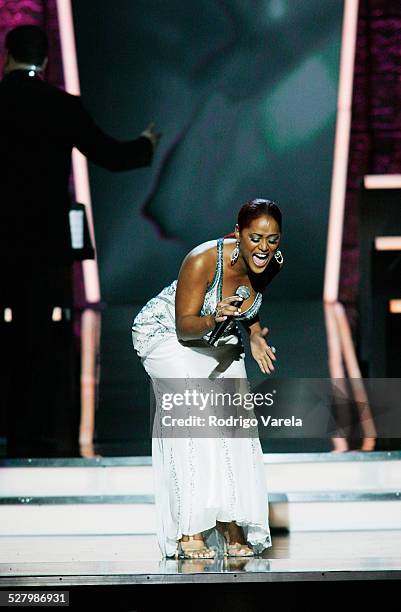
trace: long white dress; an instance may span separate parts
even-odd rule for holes
[[[243,528],[245,538],[256,554],[271,546],[271,540],[268,519],[268,499],[262,451],[258,436],[254,432],[246,437],[233,438],[225,436],[201,437],[171,437],[158,434],[152,438],[152,459],[155,489],[158,541],[163,557],[174,556],[178,541],[182,536],[204,532],[206,544],[220,543],[215,529],[216,521],[227,522],[234,521]],[[191,343],[180,342],[177,337],[175,323],[175,296],[177,280],[146,304],[133,321],[132,336],[134,347],[154,385],[162,378],[165,389],[171,379],[171,392],[178,390],[173,379],[243,379],[247,378],[244,360],[244,352],[237,326],[234,322],[214,347],[205,342],[209,334],[202,340]],[[216,305],[222,298],[223,272],[223,238],[217,241],[216,272],[205,297],[201,316],[215,312]],[[257,293],[254,302],[238,319],[253,319],[258,312],[262,299],[261,293]]]

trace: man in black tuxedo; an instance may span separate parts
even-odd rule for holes
[[[21,26],[7,33],[4,77],[0,84],[0,183],[1,205],[0,240],[0,311],[3,354],[9,365],[1,392],[6,402],[8,454],[14,456],[30,454],[31,442],[42,436],[45,423],[38,423],[46,410],[37,408],[49,402],[48,411],[55,410],[48,392],[48,369],[54,358],[54,326],[52,322],[53,308],[57,306],[72,311],[72,254],[69,221],[70,198],[69,187],[72,148],[76,147],[91,161],[112,171],[126,170],[150,165],[160,136],[150,124],[137,139],[121,142],[104,133],[95,123],[83,106],[80,98],[69,94],[43,81],[40,76],[47,64],[47,38],[43,31],[35,26]],[[66,402],[73,386],[64,379]],[[67,342],[67,351],[73,351],[71,322],[71,335]],[[12,316],[11,324],[4,321],[4,310]]]

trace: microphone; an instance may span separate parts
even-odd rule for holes
[[[228,326],[232,323],[233,317],[231,316],[225,320],[218,323],[216,325],[210,336],[207,340],[208,344],[213,346],[217,341],[223,334]],[[242,285],[237,288],[235,295],[243,299],[231,303],[232,306],[239,307],[250,295],[250,291],[248,287]]]

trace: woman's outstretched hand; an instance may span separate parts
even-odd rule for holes
[[[275,369],[272,362],[276,360],[276,358],[271,346],[270,348],[265,339],[269,331],[266,327],[252,333],[250,336],[250,346],[252,355],[258,364],[261,370],[264,374],[268,374]]]

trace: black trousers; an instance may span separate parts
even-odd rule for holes
[[[3,408],[0,422],[7,441],[7,456],[12,457],[68,456],[76,454],[78,445],[79,413],[79,352],[74,338],[72,265],[25,257],[3,270],[1,295],[0,349],[5,367],[1,373],[2,381],[1,390]],[[62,318],[59,322],[51,319],[55,307],[62,308]],[[12,322],[4,321],[4,310],[10,307],[12,314]]]

